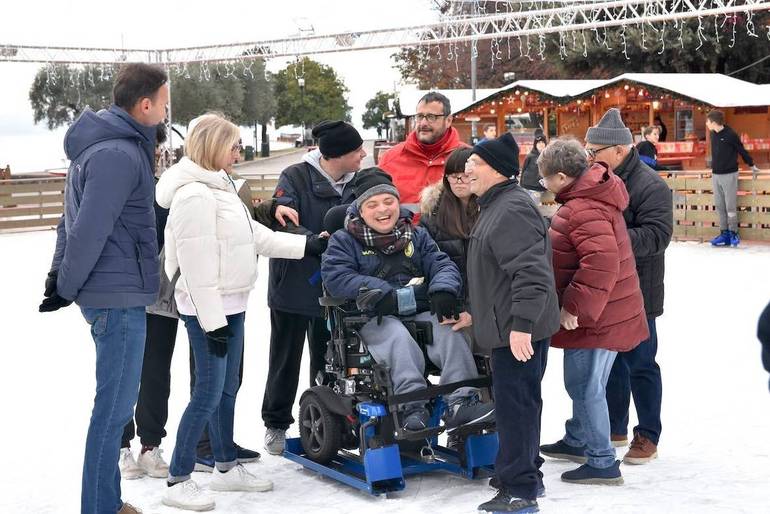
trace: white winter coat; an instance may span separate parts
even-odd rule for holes
[[[221,295],[248,292],[253,288],[257,277],[257,254],[275,258],[300,259],[305,255],[306,236],[275,232],[254,221],[239,197],[231,178],[223,171],[213,172],[204,169],[185,157],[163,173],[156,187],[156,202],[170,211],[164,234],[166,252],[165,273],[172,278],[178,268],[182,271],[176,287],[189,295],[197,311],[197,318],[204,331],[209,332],[227,325]]]

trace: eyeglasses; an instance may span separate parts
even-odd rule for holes
[[[419,113],[415,115],[415,120],[418,122],[425,120],[431,123],[435,122],[437,119],[448,116],[448,114],[435,114],[431,113],[425,114]]]
[[[617,145],[608,145],[597,149],[591,148],[586,148],[586,153],[588,157],[592,160],[596,159],[596,155],[600,152],[609,148],[616,146]]]
[[[241,141],[239,141],[239,142],[233,145],[231,149],[233,152],[237,151],[239,152],[243,150],[243,146]]]
[[[465,174],[461,172],[459,173],[451,174],[447,176],[448,182],[457,184],[466,183],[470,182],[470,178],[465,175]]]

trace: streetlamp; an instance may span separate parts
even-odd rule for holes
[[[301,121],[302,129],[302,146],[306,146],[306,131],[304,117],[304,97],[305,81],[304,77],[298,77],[298,85],[300,89],[301,95],[301,99],[302,123]]]

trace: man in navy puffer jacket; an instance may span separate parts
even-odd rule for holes
[[[57,229],[57,245],[40,312],[50,312],[76,302],[90,326],[96,349],[96,394],[87,437],[82,481],[81,512],[91,514],[134,512],[121,500],[118,461],[123,426],[131,419],[137,398],[144,349],[146,326],[145,307],[156,302],[159,285],[158,247],[154,207],[154,151],[157,125],[165,118],[169,95],[166,73],[159,67],[143,64],[128,64],[119,71],[113,90],[114,105],[97,113],[87,110],[72,124],[65,137],[65,150],[70,161],[65,192],[65,214]]]

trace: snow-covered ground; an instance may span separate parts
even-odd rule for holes
[[[755,335],[756,319],[770,297],[770,246],[749,246],[743,250],[719,249],[692,243],[674,243],[667,253],[666,313],[658,322],[660,345],[659,358],[664,380],[663,431],[658,460],[641,467],[622,466],[627,485],[615,488],[564,484],[558,476],[573,465],[548,460],[543,468],[548,496],[540,501],[541,511],[559,513],[770,512],[770,394]],[[45,316],[37,312],[54,242],[53,231],[0,235],[0,341],[0,389],[2,396],[0,443],[5,463],[0,469],[0,514],[78,512],[83,445],[94,392],[94,349],[88,330],[76,306]],[[246,466],[253,472],[276,482],[273,493],[221,493],[216,496],[218,513],[392,513],[411,512],[470,513],[493,493],[483,481],[469,482],[446,474],[411,478],[403,492],[388,498],[374,498],[306,471],[283,458],[264,456],[261,462]],[[236,439],[241,445],[260,449],[264,431],[259,414],[266,371],[269,319],[265,303],[267,260],[263,260],[257,290],[252,294],[247,323],[245,375],[236,412]],[[570,413],[570,402],[562,386],[561,351],[552,349],[544,386],[543,442],[553,442],[562,435],[564,418]],[[169,460],[177,424],[188,397],[188,353],[185,332],[181,329],[174,361],[168,436],[162,445]],[[124,498],[150,513],[179,513],[159,503],[166,484],[161,480],[146,478],[123,484]],[[210,476],[196,473],[195,479],[205,485]]]

